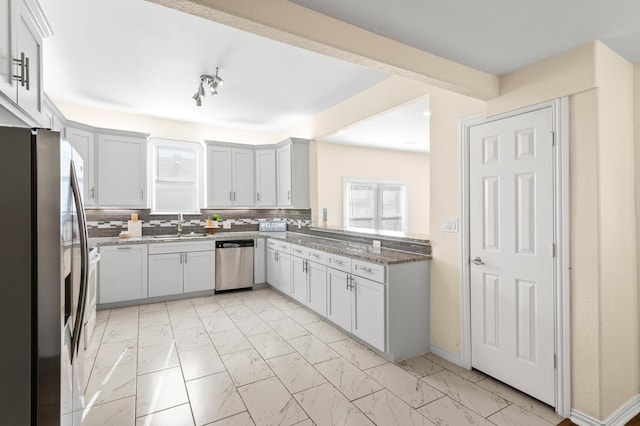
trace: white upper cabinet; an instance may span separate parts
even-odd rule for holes
[[[298,209],[306,209],[310,207],[309,194],[309,146],[307,140],[291,138],[277,145],[276,154],[277,186],[277,207],[290,207]]]
[[[207,149],[207,169],[208,173],[207,186],[207,207],[250,207],[254,205],[254,149],[238,148],[233,148],[227,145],[209,143]]]
[[[208,191],[207,204],[211,207],[215,206],[219,207],[226,206],[232,206],[233,200],[232,168],[231,155],[231,148],[218,146],[213,146],[209,145],[207,151],[208,181]]]
[[[249,207],[254,205],[254,151],[251,149],[237,149],[233,148],[232,153],[233,195],[233,205]]]
[[[91,207],[96,206],[95,168],[95,146],[94,133],[87,130],[74,127],[66,127],[65,132],[65,137],[77,151],[83,160],[83,164],[84,196],[83,200],[85,206]]]
[[[256,174],[255,172],[256,194],[256,206],[263,207],[276,207],[276,153],[275,149],[256,149],[255,154]]]
[[[147,144],[147,137],[142,135],[137,137],[112,134],[97,134],[97,199],[99,207],[147,208],[146,173],[147,158],[146,154]]]
[[[0,0],[0,91],[4,93],[11,103],[18,107],[17,112],[25,114],[34,120],[34,124],[42,122],[42,39],[51,34],[39,4],[33,0]]]

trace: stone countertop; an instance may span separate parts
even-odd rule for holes
[[[381,264],[396,264],[430,260],[433,256],[383,248],[377,248],[367,245],[319,237],[292,232],[270,233],[254,231],[255,232],[228,232],[209,235],[198,234],[192,235],[185,235],[179,239],[173,238],[158,238],[159,236],[149,236],[122,238],[115,237],[97,238],[89,238],[89,247],[118,245],[125,244],[147,244],[192,241],[210,241],[261,238],[277,238],[295,244],[327,252]]]

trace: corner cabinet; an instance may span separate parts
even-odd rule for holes
[[[112,246],[101,246],[99,250],[101,257],[99,265],[99,294],[98,303],[103,304],[142,299],[147,298],[147,244],[119,244]]]
[[[254,150],[250,148],[233,148],[227,144],[207,142],[207,174],[208,178],[207,187],[207,204],[208,208],[223,207],[250,207],[254,205]]]
[[[42,40],[51,33],[43,13],[37,1],[31,0],[0,0],[0,90],[18,110],[25,113],[39,124],[42,120],[43,95],[42,88]]]
[[[146,180],[147,158],[147,143],[148,135],[140,135],[104,134],[98,133],[97,138],[97,204],[102,207],[145,208],[147,204],[147,185]]]
[[[291,138],[278,144],[276,150],[277,192],[277,207],[289,207],[299,209],[306,209],[310,207],[309,186],[309,141],[295,138]]]

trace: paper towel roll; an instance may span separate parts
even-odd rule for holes
[[[132,237],[140,237],[142,234],[142,221],[138,220],[134,221],[129,219],[128,224],[128,228],[129,236]]]

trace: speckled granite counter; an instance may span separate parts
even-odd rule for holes
[[[125,244],[146,244],[191,241],[211,241],[254,238],[276,238],[285,240],[291,243],[323,251],[381,264],[396,264],[423,261],[432,259],[431,255],[422,254],[384,248],[377,248],[367,245],[293,232],[279,233],[239,232],[228,232],[205,236],[204,234],[186,235],[180,238],[158,238],[158,236],[148,236],[124,238],[113,237],[109,238],[89,238],[90,247]]]

